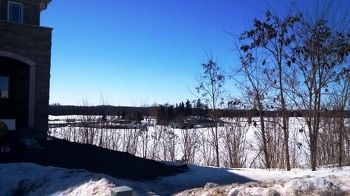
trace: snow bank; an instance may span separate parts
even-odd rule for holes
[[[60,195],[91,195],[110,196],[111,194],[111,187],[112,189],[114,185],[111,185],[110,182],[103,178],[97,181],[89,180],[91,181],[87,182],[75,187],[69,188],[61,193],[57,194]]]
[[[228,170],[231,172],[250,179],[253,181],[246,183],[234,183],[229,185],[219,186],[220,185],[214,186],[209,183],[210,186],[206,185],[202,188],[192,189],[177,194],[180,195],[218,195],[241,196],[251,195],[258,196],[264,196],[295,195],[350,195],[350,167],[345,167],[341,168],[322,168],[317,171],[313,171],[300,169],[295,169],[289,172],[285,171],[256,169],[244,169]]]
[[[228,194],[230,196],[236,196],[253,195],[257,196],[284,195],[349,195],[349,187],[344,183],[348,183],[349,181],[342,182],[335,177],[306,177],[299,179],[294,179],[286,182],[282,181],[269,182],[249,183],[242,185],[235,185],[230,187],[232,187]]]
[[[189,165],[189,171],[177,175],[165,177],[150,181],[129,181],[115,178],[102,174],[91,173],[84,170],[76,170],[51,167],[46,167],[30,163],[12,163],[10,164],[0,164],[0,195],[56,195],[110,195],[111,189],[116,187],[117,184],[131,187],[138,195],[171,195],[175,194],[180,195],[223,195],[238,196],[253,195],[257,196],[300,195],[350,195],[350,167],[336,168],[321,168],[317,171],[311,171],[307,169],[294,169],[288,172],[287,171],[256,169],[230,169],[211,167],[205,167],[194,165]],[[177,165],[174,163],[168,163],[166,164]]]
[[[334,176],[331,176],[327,177],[314,177],[299,179],[295,179],[288,182],[285,185],[281,190],[285,194],[296,194],[294,195],[307,194],[312,193],[322,195],[332,195],[339,194],[344,191],[341,189],[341,185],[338,179]]]
[[[9,164],[0,164],[0,195],[6,196],[9,195],[78,195],[110,195],[111,188],[117,186],[101,176],[101,175],[90,173],[84,170],[76,170],[51,167],[46,167],[30,163],[13,163]]]

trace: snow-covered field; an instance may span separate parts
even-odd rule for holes
[[[212,132],[211,128],[180,129],[169,126],[164,126],[156,125],[155,119],[150,118],[143,120],[144,129],[137,128],[124,129],[104,128],[97,124],[93,128],[79,127],[72,125],[59,126],[57,127],[51,125],[63,124],[74,121],[76,123],[86,120],[86,118],[97,119],[102,118],[99,116],[49,116],[51,128],[48,135],[58,138],[81,143],[86,143],[86,135],[91,138],[90,143],[114,150],[127,152],[136,156],[162,161],[174,161],[178,160],[197,165],[214,165],[215,161],[215,152],[212,146]],[[240,167],[249,167],[260,168],[264,167],[263,153],[261,153],[261,143],[259,137],[259,122],[256,126],[247,123],[247,119],[222,119],[227,123],[223,126],[219,127],[219,150],[221,166],[226,167],[235,167],[230,164],[230,151],[236,150],[235,155],[240,163]],[[308,167],[309,159],[307,139],[305,131],[301,132],[298,130],[306,130],[304,121],[299,118],[290,118],[290,126],[289,147],[292,167]],[[274,151],[280,151],[279,156],[282,165],[283,161],[282,151],[283,147],[281,140],[283,134],[278,128],[268,127],[272,130],[270,134],[271,141],[275,141],[277,147]],[[252,118],[253,121],[258,122],[258,118]],[[239,145],[234,144],[239,143]]]
[[[140,128],[120,129],[97,127],[91,129],[70,125],[63,127],[53,127],[50,131],[50,135],[56,137],[72,141],[84,143],[84,133],[93,136],[90,141],[92,144],[120,151],[124,151],[134,155],[151,159],[173,161],[178,160],[189,163],[190,171],[179,175],[161,178],[157,180],[144,182],[128,181],[112,178],[107,176],[103,177],[107,183],[129,186],[141,195],[149,194],[164,195],[176,194],[181,195],[308,195],[350,195],[350,166],[339,168],[320,168],[315,173],[307,169],[294,169],[289,172],[285,171],[243,168],[239,169],[231,169],[208,167],[202,165],[213,165],[213,150],[210,144],[210,128],[180,129],[156,125],[154,121],[151,123],[145,122],[147,129]],[[241,167],[263,168],[263,159],[259,145],[259,123],[249,124],[238,119],[238,122],[232,121],[219,128],[220,140],[219,144],[221,166],[227,167],[230,157],[241,157],[242,162]],[[289,122],[290,126],[290,138],[289,143],[292,167],[307,168],[309,163],[309,152],[307,135],[308,131],[303,120],[299,118],[291,118]],[[278,127],[272,127],[276,123],[272,121],[269,126],[271,143],[278,144],[273,150],[282,153],[283,147],[281,140],[282,134]],[[227,136],[237,136],[237,132],[243,134],[237,138],[227,138],[238,142],[237,153],[229,155],[226,140]],[[65,116],[51,123],[65,122]],[[283,159],[282,155],[275,160]],[[184,159],[185,155],[190,159]],[[322,143],[328,146],[329,143]]]
[[[73,170],[51,167],[45,167],[30,163],[12,163],[10,164],[0,164],[0,195],[82,195],[86,196],[91,195],[110,195],[112,188],[121,185],[125,185],[134,189],[137,195],[169,195],[173,194],[182,195],[350,195],[350,167],[334,168],[320,168],[315,172],[309,170],[299,169],[294,169],[290,172],[274,170],[254,169],[229,169],[210,167],[204,167],[193,165],[189,165],[190,171],[174,176],[165,177],[151,181],[129,181],[118,179],[102,174],[91,173],[84,170]]]

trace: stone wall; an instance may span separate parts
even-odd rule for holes
[[[34,127],[24,133],[24,134],[28,133],[31,135],[36,135],[39,137],[46,137],[46,133],[48,124],[48,114],[49,92],[51,47],[51,35],[52,29],[43,27],[19,24],[8,23],[4,21],[0,21],[0,51],[10,52],[22,56],[36,63],[35,94],[35,104]]]

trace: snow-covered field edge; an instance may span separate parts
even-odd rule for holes
[[[58,138],[81,143],[91,143],[95,145],[114,150],[126,152],[141,157],[161,161],[181,161],[187,163],[199,165],[215,165],[215,150],[213,149],[212,142],[213,137],[211,128],[206,128],[200,127],[188,129],[182,129],[166,126],[156,125],[156,120],[149,118],[144,120],[141,127],[120,129],[112,128],[104,128],[98,124],[93,127],[80,127],[64,123],[73,121],[77,124],[85,119],[80,116],[50,116],[50,120],[51,127],[49,131],[49,135]],[[242,118],[236,119],[221,119],[226,123],[219,127],[219,152],[220,166],[225,167],[243,167],[264,168],[264,159],[261,150],[261,141],[259,131],[260,127],[259,123],[255,124],[249,124],[246,119]],[[309,167],[309,150],[306,136],[307,130],[302,119],[294,118],[290,120],[289,150],[292,167]],[[271,140],[277,145],[272,145],[276,161],[275,167],[284,167],[283,144],[281,141],[283,134],[280,130],[273,127],[269,127],[273,130],[270,134]],[[100,117],[94,116],[88,116],[97,120]],[[55,124],[66,125],[56,127]],[[107,123],[110,127],[114,123]],[[235,152],[234,156],[231,155],[232,151]],[[252,119],[254,122],[258,119]]]
[[[232,196],[237,195],[332,195],[350,195],[350,166],[338,168],[318,168],[317,172],[306,169],[294,169],[290,171],[240,168],[230,169],[189,165],[190,170],[188,172],[149,181],[130,181],[121,179],[117,179],[104,174],[91,173],[85,170],[68,169],[52,167],[46,167],[30,163],[12,163],[8,164],[0,164],[0,195],[82,195],[86,196],[91,195],[111,195],[111,190],[117,186],[128,186],[134,189],[135,195],[228,195]]]
[[[243,183],[234,183],[225,185],[221,185],[214,183],[207,183],[204,187],[187,190],[175,195],[183,196],[192,195],[214,195],[245,196],[277,196],[281,195],[294,196],[299,196],[303,195],[307,196],[312,195],[334,196],[338,195],[345,196],[350,195],[350,166],[345,167],[333,168],[319,168],[317,172],[306,169],[294,169],[291,171],[269,170],[261,169],[243,169],[229,170],[237,174],[249,178],[254,181]]]

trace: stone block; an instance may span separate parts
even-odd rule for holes
[[[111,192],[111,196],[133,196],[134,194],[133,195],[133,191],[130,187],[124,186],[120,186],[118,187],[112,188]]]

